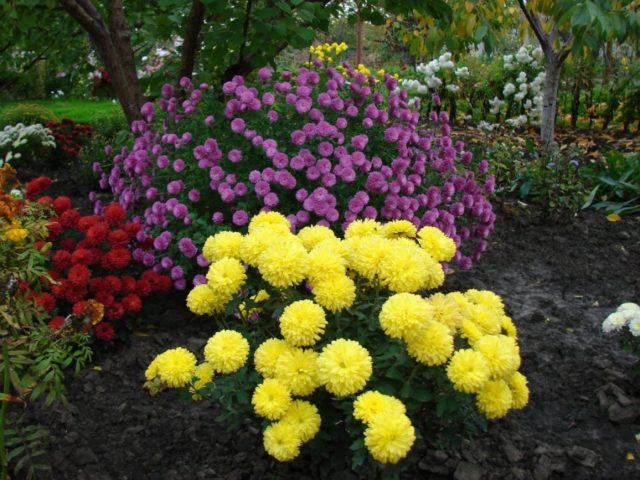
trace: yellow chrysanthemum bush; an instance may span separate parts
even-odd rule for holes
[[[515,326],[506,313],[501,298],[490,291],[438,292],[445,279],[443,264],[456,254],[455,242],[433,227],[416,228],[411,222],[399,220],[381,224],[373,220],[354,220],[340,239],[328,228],[310,225],[293,234],[286,218],[275,212],[262,212],[253,217],[245,235],[220,232],[206,240],[206,255],[212,262],[204,283],[192,289],[186,302],[193,314],[214,316],[222,327],[207,341],[200,366],[194,354],[180,347],[157,355],[146,372],[148,385],[158,388],[183,387],[197,399],[207,395],[220,402],[225,412],[222,417],[240,419],[252,414],[263,420],[263,444],[267,453],[281,462],[295,459],[304,448],[334,460],[345,454],[353,465],[360,465],[368,455],[381,464],[396,464],[408,455],[418,437],[430,441],[457,424],[475,430],[487,419],[497,419],[528,404],[527,380],[519,371],[521,361]]]

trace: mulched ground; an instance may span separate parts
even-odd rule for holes
[[[602,213],[588,212],[560,225],[537,225],[523,212],[517,216],[500,214],[489,251],[472,271],[450,275],[448,289],[487,288],[501,294],[518,327],[523,361],[522,370],[529,377],[532,398],[528,407],[490,425],[486,434],[453,450],[442,451],[428,444],[416,446],[402,478],[507,479],[640,479],[640,446],[634,435],[640,432],[640,383],[629,378],[634,358],[621,351],[615,338],[603,336],[600,322],[623,301],[640,301],[640,217],[613,223],[607,221]],[[178,294],[154,304],[147,315],[148,335],[133,335],[96,354],[94,366],[68,381],[69,408],[35,414],[35,419],[49,427],[53,438],[47,459],[53,467],[49,478],[98,480],[183,479],[298,479],[329,478],[319,470],[311,452],[305,451],[296,462],[277,464],[262,450],[260,433],[251,422],[238,430],[216,422],[217,409],[209,402],[183,403],[170,391],[151,398],[142,388],[143,372],[153,356],[167,348],[181,345],[198,352],[216,328],[211,322],[188,315]],[[335,472],[330,478],[372,478],[370,470]]]

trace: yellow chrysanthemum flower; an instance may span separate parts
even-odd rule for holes
[[[305,400],[293,400],[289,408],[279,422],[290,426],[295,430],[297,435],[304,444],[313,439],[319,431],[321,424],[321,417],[316,406]]]
[[[344,260],[346,265],[347,260],[348,256],[348,246],[341,240],[337,238],[327,238],[317,243],[314,248],[316,248],[328,250],[339,256]]]
[[[206,240],[202,251],[205,258],[211,263],[221,259],[221,258],[228,257],[239,259],[240,257],[240,249],[243,237],[239,232],[223,231],[211,236]]]
[[[512,394],[512,408],[517,409],[522,409],[528,404],[529,398],[529,390],[526,377],[519,372],[515,372],[509,379],[508,383]]]
[[[520,358],[519,349],[514,339],[510,337],[502,335],[487,335],[482,337],[473,345],[473,349],[481,353],[487,362],[492,378],[500,378],[508,376],[514,373],[520,366]]]
[[[402,415],[406,414],[406,407],[400,400],[392,396],[383,394],[377,391],[368,391],[359,395],[354,402],[354,410],[353,414],[355,418],[368,425],[377,415],[392,416]]]
[[[409,293],[400,293],[392,296],[383,304],[379,314],[379,319],[382,330],[391,338],[399,339],[404,338],[417,329],[426,324],[432,317],[432,309],[426,301],[418,295]]]
[[[382,225],[379,230],[379,234],[387,238],[394,239],[400,237],[415,238],[416,234],[416,228],[414,224],[407,220],[393,220]]]
[[[455,333],[462,324],[464,317],[464,313],[460,308],[457,302],[448,295],[440,293],[435,293],[424,300],[433,308],[432,317],[435,321],[447,326],[450,329],[451,333]]]
[[[345,242],[348,249],[349,267],[368,280],[374,280],[379,272],[379,267],[386,255],[391,249],[393,245],[390,240],[373,234],[369,236],[354,236]]]
[[[320,383],[331,393],[337,396],[344,396],[356,393],[366,386],[372,372],[372,360],[368,351],[356,341],[340,338],[325,346],[317,359],[318,377]]]
[[[213,380],[214,374],[214,370],[212,365],[208,362],[204,362],[196,366],[194,373],[195,380],[190,388],[190,392],[193,400],[200,400],[202,397],[198,392]]]
[[[451,357],[454,347],[453,338],[448,327],[440,323],[432,322],[427,327],[419,330],[416,334],[410,335],[407,341],[407,350],[410,356],[414,358],[419,362],[431,366],[442,365]]]
[[[301,240],[305,248],[310,251],[321,242],[328,239],[336,239],[334,232],[327,227],[319,225],[315,225],[311,226],[307,226],[303,228],[297,233],[297,237]]]
[[[240,256],[242,261],[252,266],[257,266],[260,255],[271,245],[280,241],[280,237],[272,231],[266,228],[258,228],[252,233],[245,235],[242,240],[240,248]]]
[[[473,346],[483,335],[483,333],[477,325],[472,321],[467,318],[465,318],[462,322],[460,329],[461,336],[468,341],[469,345]]]
[[[196,286],[188,293],[186,302],[188,309],[193,313],[197,315],[212,315],[223,311],[225,306],[232,297],[229,295],[218,294],[206,284]]]
[[[277,422],[268,426],[263,433],[263,444],[266,452],[280,462],[284,462],[292,460],[298,456],[300,452],[300,448],[302,441],[298,433],[297,426],[290,422]]]
[[[285,216],[275,211],[271,211],[267,212],[260,212],[252,217],[248,227],[248,232],[252,233],[264,227],[275,232],[290,232],[291,225]]]
[[[245,283],[247,277],[244,265],[236,258],[225,257],[210,265],[206,276],[209,287],[218,295],[222,297],[230,297],[237,293]]]
[[[441,284],[433,285],[434,281],[439,281],[434,276],[439,274],[435,270],[442,272],[441,266],[436,262],[422,249],[415,245],[409,245],[394,241],[393,246],[381,260],[379,266],[379,273],[382,283],[392,291],[397,292],[414,292],[424,288],[435,288]],[[444,275],[442,275],[442,283],[444,280]]]
[[[415,440],[415,430],[409,419],[406,415],[379,415],[371,420],[365,432],[365,445],[374,459],[382,463],[387,463],[394,464],[406,456],[410,450]]]
[[[344,274],[329,277],[319,282],[312,284],[312,292],[316,302],[329,311],[334,313],[348,308],[352,306],[356,298],[356,287],[354,281]]]
[[[370,219],[362,219],[351,222],[345,231],[344,238],[347,239],[354,237],[363,237],[373,235],[379,235],[378,230],[381,226],[380,222]]]
[[[289,389],[293,395],[304,396],[311,395],[318,386],[317,371],[317,367],[316,363],[318,355],[315,351],[308,349],[289,348],[281,353],[275,365],[275,377]]]
[[[309,252],[308,257],[308,279],[313,283],[320,282],[328,278],[340,275],[345,275],[346,271],[345,266],[346,262],[342,256],[338,255],[330,248],[322,248],[316,247]]]
[[[150,380],[157,376],[167,386],[173,388],[179,388],[184,386],[191,382],[195,372],[197,360],[194,354],[183,347],[173,348],[158,355],[151,363],[145,373],[145,377]]]
[[[513,398],[510,388],[503,379],[487,381],[480,390],[477,395],[476,401],[478,409],[489,419],[495,419],[504,417],[512,406]]]
[[[506,335],[515,339],[517,338],[517,331],[516,327],[511,318],[506,315],[501,317],[501,326],[502,330]]]
[[[294,286],[298,284],[304,280],[307,274],[308,266],[307,252],[301,243],[294,242],[287,239],[279,241],[268,247],[260,256],[258,260],[258,268],[264,280],[277,288],[284,288]]]
[[[264,377],[275,377],[276,373],[276,365],[279,358],[282,353],[291,349],[292,347],[283,340],[275,338],[269,338],[262,343],[254,352],[254,362],[256,370]]]
[[[268,378],[256,387],[252,397],[252,404],[256,413],[261,416],[270,420],[276,420],[282,417],[289,408],[291,404],[291,392],[279,380],[272,378]]]
[[[471,304],[467,312],[467,318],[475,324],[479,328],[483,335],[496,335],[500,333],[502,325],[501,315],[497,315],[493,309],[483,305]]]
[[[210,362],[216,372],[223,373],[232,373],[238,370],[245,365],[249,351],[249,343],[239,332],[232,330],[221,330],[212,336],[208,341],[204,349],[204,354],[206,361]]]
[[[457,248],[453,239],[447,236],[438,228],[429,226],[424,226],[417,233],[420,245],[438,262],[448,262],[454,257]]]
[[[310,346],[315,344],[321,337],[327,324],[324,311],[322,307],[310,300],[301,300],[292,303],[285,308],[279,320],[280,330],[287,343],[294,346]]]
[[[501,316],[505,314],[503,301],[498,295],[493,292],[486,290],[469,289],[465,292],[465,296],[473,303],[477,305],[481,305],[490,309],[494,312],[496,316]]]
[[[482,354],[471,349],[464,349],[456,352],[451,359],[447,368],[447,375],[456,390],[468,393],[474,393],[479,391],[489,379],[490,375],[490,371],[486,361]]]

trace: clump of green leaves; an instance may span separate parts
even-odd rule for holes
[[[615,151],[609,151],[604,154],[604,160],[589,164],[583,171],[584,178],[593,184],[593,188],[587,197],[582,208],[606,209],[607,212],[622,215],[640,212],[640,154],[625,154]]]

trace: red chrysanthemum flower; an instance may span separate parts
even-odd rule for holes
[[[112,294],[107,291],[103,290],[96,292],[95,296],[95,300],[105,306],[105,308],[112,305],[115,301],[114,297]]]
[[[65,298],[68,302],[72,304],[84,299],[88,292],[87,288],[85,287],[78,288],[69,282],[66,282],[64,290],[65,294]]]
[[[92,251],[86,248],[77,248],[71,255],[71,263],[74,265],[85,265],[87,266],[93,264],[95,261],[94,255]]]
[[[77,240],[71,237],[67,237],[62,239],[57,242],[58,244],[58,248],[64,250],[71,252],[72,251],[76,248]]]
[[[53,207],[57,215],[61,214],[72,207],[72,202],[70,198],[66,196],[60,196],[53,200]]]
[[[139,296],[143,298],[149,295],[152,291],[152,286],[150,282],[146,280],[142,279],[141,279],[137,281],[136,286],[136,292]]]
[[[47,243],[41,240],[39,240],[34,243],[35,248],[39,251],[43,250],[42,249],[46,244]],[[48,251],[44,253],[45,258],[50,256],[50,251]]]
[[[125,314],[125,310],[122,304],[117,302],[113,302],[110,306],[105,306],[105,317],[109,320],[118,320],[122,318]]]
[[[121,278],[122,286],[122,293],[126,295],[126,294],[130,294],[135,292],[136,290],[136,281],[133,277],[126,275]]]
[[[86,241],[89,245],[93,246],[97,246],[106,239],[109,232],[109,228],[107,224],[102,222],[99,222],[89,228],[86,233]]]
[[[93,226],[100,221],[100,217],[97,215],[90,215],[81,217],[78,221],[78,230],[84,233],[86,232]]]
[[[69,229],[76,229],[79,221],[81,217],[80,213],[76,210],[72,208],[67,210],[60,215],[59,221],[64,228]]]
[[[49,196],[43,196],[38,199],[37,202],[42,205],[48,205],[52,204],[53,200],[53,198]]]
[[[89,280],[91,273],[89,269],[85,265],[81,264],[77,264],[72,266],[69,270],[68,275],[68,279],[74,287],[82,287],[86,285]]]
[[[119,246],[126,247],[129,242],[129,238],[128,233],[121,229],[117,229],[109,232],[108,237],[108,242],[111,247]]]
[[[64,280],[60,283],[52,286],[50,290],[51,292],[56,298],[61,299],[65,298],[65,281]]]
[[[122,281],[117,277],[113,275],[109,275],[104,277],[102,282],[103,286],[103,289],[111,293],[119,293],[122,287]]]
[[[55,331],[59,330],[63,326],[65,322],[65,318],[62,316],[55,316],[48,322],[48,326],[53,330]]]
[[[78,316],[82,315],[83,312],[86,304],[86,301],[82,300],[74,303],[72,307],[72,312],[73,314]]]
[[[55,269],[60,271],[65,270],[71,267],[72,263],[72,254],[65,250],[57,250],[53,256],[52,260],[52,264]]]
[[[131,259],[131,255],[128,249],[121,247],[115,247],[106,253],[103,257],[101,263],[102,267],[107,270],[112,270],[123,269],[130,263]]]
[[[102,322],[94,327],[94,334],[97,339],[104,341],[111,341],[115,334],[114,330],[111,324],[107,322]]]
[[[34,200],[41,192],[47,188],[52,184],[52,180],[48,177],[44,176],[41,176],[34,179],[27,183],[26,188],[26,196],[28,200]]]
[[[141,229],[141,225],[139,223],[135,222],[132,222],[122,225],[121,229],[125,231],[129,236],[129,237],[133,239],[140,230]]]
[[[170,277],[165,275],[158,275],[156,282],[156,291],[160,293],[167,293],[173,289],[173,283]]]
[[[53,311],[56,305],[56,299],[52,294],[47,292],[43,292],[34,296],[36,303],[42,307],[45,311],[49,313]]]
[[[133,314],[137,313],[141,310],[142,306],[142,302],[139,296],[135,294],[129,294],[121,299],[121,302],[124,308],[127,313],[133,313]]]
[[[62,226],[60,222],[56,220],[52,219],[47,223],[46,227],[49,233],[49,239],[53,240],[54,239],[62,233]]]
[[[103,289],[102,278],[100,277],[93,277],[89,282],[89,290],[94,293],[99,291]]]
[[[108,225],[116,226],[122,224],[126,218],[126,213],[124,209],[120,204],[116,203],[112,203],[104,208],[103,215],[104,219],[110,224]]]

